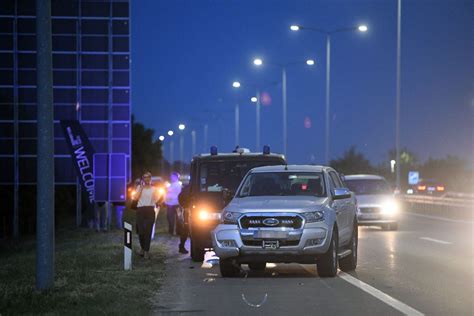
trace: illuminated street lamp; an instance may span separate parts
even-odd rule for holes
[[[296,32],[301,30],[305,30],[317,32],[321,33],[326,35],[326,109],[325,118],[326,122],[325,131],[325,136],[326,140],[325,145],[325,160],[326,164],[329,164],[330,136],[330,59],[331,53],[330,49],[331,43],[331,35],[336,33],[356,31],[363,32],[369,31],[367,25],[360,25],[353,27],[343,28],[329,31],[324,29],[315,28],[309,27],[304,27],[300,25],[291,25],[290,28],[291,31]]]
[[[233,87],[235,88],[239,88],[241,86],[240,82],[236,81],[235,80],[232,84]]]
[[[171,130],[170,130],[166,133],[170,136],[173,136],[174,132]]]
[[[253,61],[254,65],[259,66],[261,66],[263,63],[262,59],[259,58],[255,58]]]
[[[165,138],[162,134],[161,136],[160,134],[159,139],[162,143],[163,142]]]
[[[179,124],[178,129],[181,131],[185,129],[185,124]]]
[[[257,97],[253,96],[252,98],[251,96],[251,101],[252,103],[256,103],[257,101]]]
[[[282,73],[282,87],[283,121],[283,132],[282,130],[283,138],[283,154],[287,157],[287,146],[288,142],[287,131],[287,95],[286,72],[286,68],[290,66],[298,65],[304,62],[298,61],[299,62],[294,62],[283,64],[272,63],[268,63],[269,65],[277,67],[281,69]],[[312,59],[307,59],[304,63],[309,66],[314,66],[316,62]],[[257,66],[260,66],[264,63],[262,59],[256,58],[253,63]],[[257,99],[259,99],[258,97],[257,95]]]
[[[300,27],[297,25],[291,25],[290,28],[292,31],[296,31],[300,30]]]

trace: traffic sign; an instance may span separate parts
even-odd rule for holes
[[[417,171],[409,171],[408,176],[408,184],[412,185],[416,185],[419,181],[419,172]]]

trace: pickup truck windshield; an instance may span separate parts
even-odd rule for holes
[[[268,172],[264,173],[254,173],[249,175],[242,186],[238,195],[239,197],[256,196],[299,196],[303,195],[310,196],[316,196],[321,197],[326,196],[324,182],[322,173],[295,172]]]
[[[380,179],[346,179],[345,182],[348,188],[357,195],[385,194],[389,194],[393,193],[391,189],[389,184],[384,180]]]
[[[250,169],[257,167],[271,165],[278,165],[282,163],[278,160],[273,161],[265,160],[249,160],[245,161],[218,161],[202,163],[200,166],[199,187],[201,192],[220,192],[225,188],[235,192],[244,177]]]

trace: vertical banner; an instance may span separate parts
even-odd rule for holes
[[[93,169],[93,158],[94,150],[88,138],[78,120],[61,120],[60,124],[63,130],[77,174],[79,178],[84,192],[86,193],[88,202],[90,207],[93,207],[95,184]]]

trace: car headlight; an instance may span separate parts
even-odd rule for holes
[[[202,209],[198,211],[198,217],[201,221],[216,220],[220,220],[221,218],[221,213],[211,212],[205,209]]]
[[[238,218],[240,217],[241,213],[237,212],[224,211],[221,216],[222,222],[225,224],[237,224]]]
[[[314,222],[322,221],[324,218],[324,212],[320,211],[314,211],[316,212],[311,212],[303,213],[303,215],[305,218],[307,223]]]
[[[382,214],[391,215],[396,215],[394,214],[398,213],[398,205],[396,201],[386,201],[386,202],[382,204],[381,212]]]

